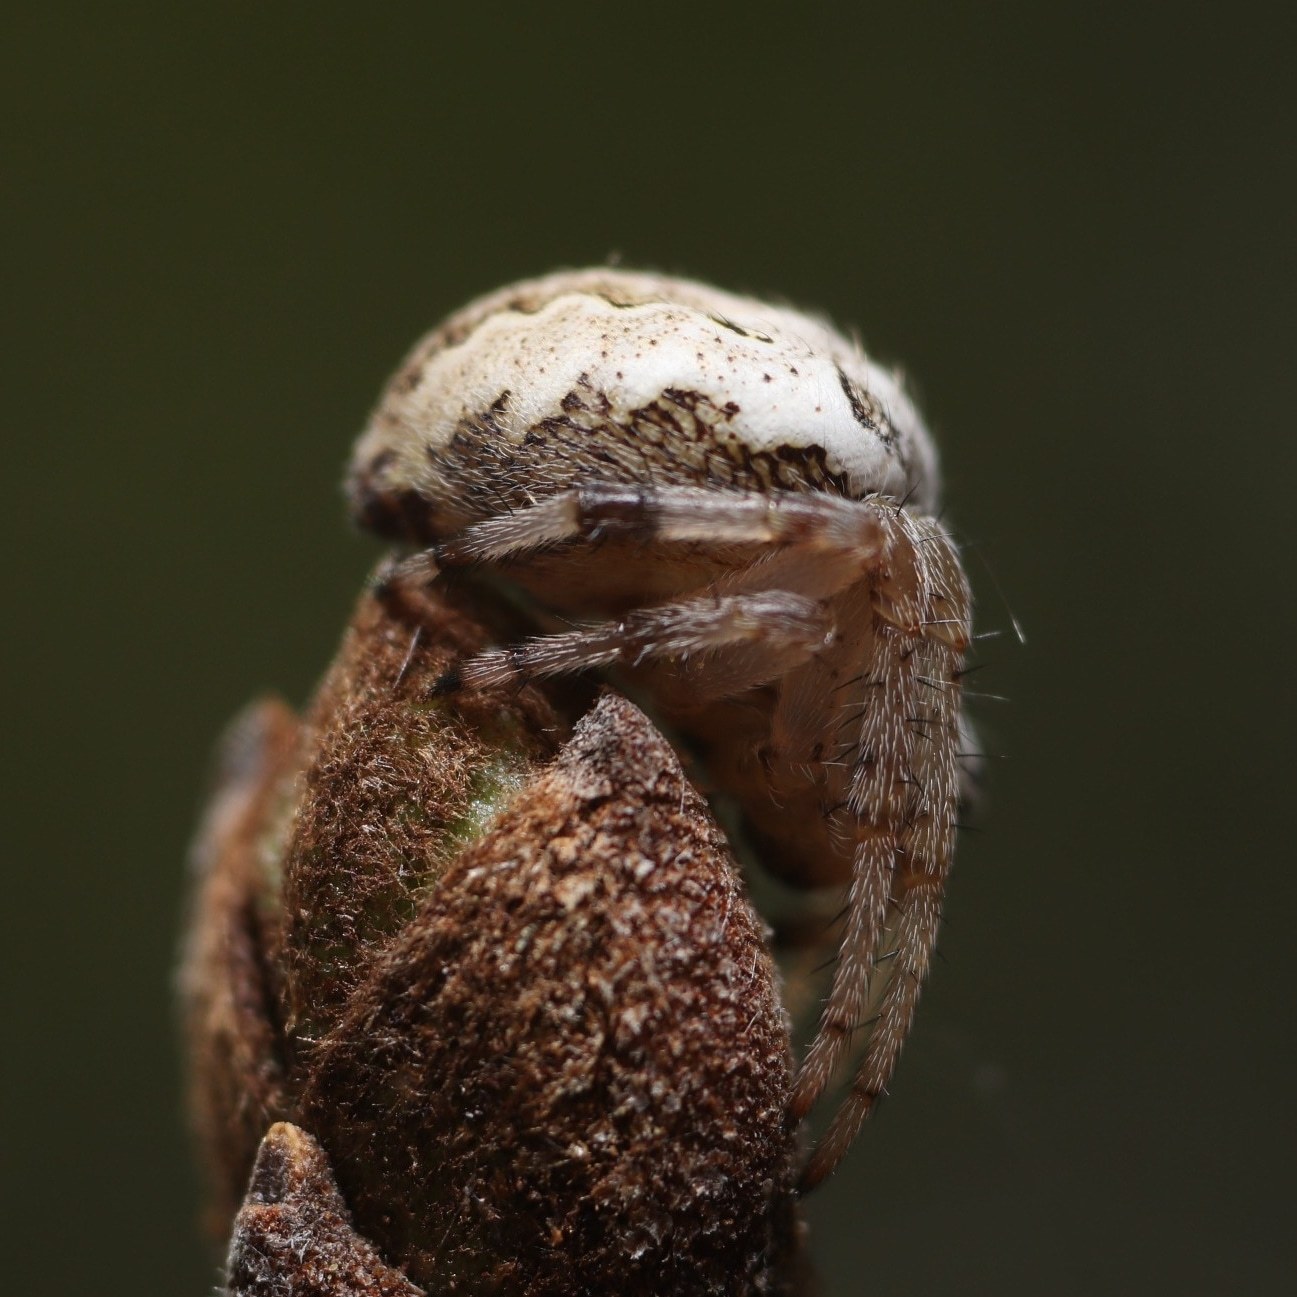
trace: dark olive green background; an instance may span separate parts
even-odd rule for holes
[[[1263,1293],[1293,1271],[1292,833],[1292,193],[1294,31],[1245,6],[738,4],[685,6],[217,5],[10,6],[2,30],[5,561],[3,1289],[24,1294],[202,1294],[217,1273],[196,1239],[169,993],[187,849],[213,736],[244,699],[271,688],[300,703],[326,662],[376,547],[347,530],[337,485],[348,446],[383,378],[417,334],[466,297],[522,275],[613,256],[823,308],[912,373],[942,445],[952,519],[968,541],[982,629],[1023,622],[1029,642],[990,641],[981,687],[1013,699],[977,707],[996,762],[983,830],[962,844],[939,964],[888,1103],[810,1212],[830,1294]]]

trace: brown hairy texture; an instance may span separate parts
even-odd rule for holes
[[[787,1028],[764,939],[735,875],[726,844],[669,747],[636,708],[608,695],[578,727],[557,761],[519,795],[492,832],[456,860],[417,919],[378,961],[335,1029],[314,1051],[302,1104],[303,1122],[326,1142],[359,1225],[424,1286],[443,1292],[709,1294],[769,1291],[775,1263],[794,1244],[791,1181],[794,1139],[786,1120],[791,1065]]]
[[[314,1039],[333,1023],[373,955],[416,913],[420,900],[464,843],[476,835],[492,806],[552,755],[568,728],[537,690],[482,690],[450,699],[429,699],[430,686],[456,659],[489,643],[488,631],[447,597],[405,593],[401,607],[390,609],[377,596],[364,598],[304,724],[305,767],[300,805],[283,865],[282,954],[286,1019],[291,1041]]]
[[[292,765],[298,732],[298,721],[284,705],[270,699],[250,706],[229,728],[218,753],[216,786],[192,854],[197,883],[194,911],[181,966],[180,989],[190,1062],[189,1108],[208,1182],[207,1224],[212,1234],[223,1235],[243,1193],[257,1145],[269,1122],[284,1109],[284,1063],[278,1011],[265,954],[260,844],[283,773]]]
[[[439,697],[434,687],[451,663],[515,632],[475,591],[473,613],[440,583],[435,589],[366,594],[304,723],[275,703],[254,709],[226,744],[223,776],[196,850],[202,881],[182,975],[199,1142],[213,1183],[209,1215],[214,1232],[227,1235],[255,1157],[258,1166],[233,1230],[228,1292],[326,1294],[500,1293],[793,1293],[805,1280],[793,1189],[796,1132],[787,1120],[792,1058],[775,971],[724,839],[666,743],[634,706],[610,694],[574,725],[590,696],[530,688]]]
[[[232,1297],[376,1297],[422,1297],[421,1290],[382,1261],[375,1249],[355,1232],[319,1145],[299,1128],[283,1122],[270,1128],[261,1144],[245,1200],[236,1219],[227,1268],[227,1292]]]

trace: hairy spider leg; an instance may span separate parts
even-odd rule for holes
[[[766,650],[770,657],[757,660],[757,676],[819,650],[833,635],[832,615],[820,601],[783,591],[728,595],[713,592],[664,605],[635,610],[618,619],[600,622],[574,631],[534,637],[507,648],[487,650],[467,660],[454,670],[455,682],[469,688],[525,683],[535,678],[566,674],[622,662],[633,666],[658,657],[687,661],[733,646],[755,645]]]

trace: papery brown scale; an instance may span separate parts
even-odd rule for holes
[[[273,1125],[262,1141],[244,1202],[237,1217],[227,1268],[227,1297],[408,1297],[424,1297],[420,1289],[383,1261],[374,1247],[355,1232],[322,1150],[305,1132],[287,1122]]]
[[[229,728],[218,753],[216,787],[192,854],[198,884],[179,979],[189,1063],[189,1108],[208,1184],[207,1226],[214,1235],[226,1233],[245,1186],[257,1146],[269,1123],[285,1111],[285,1054],[275,975],[268,956],[269,929],[278,919],[267,915],[261,841],[297,752],[299,722],[285,706],[270,699],[249,707]]]

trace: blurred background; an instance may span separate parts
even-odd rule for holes
[[[986,815],[960,847],[939,963],[887,1104],[810,1212],[827,1294],[1268,1292],[1293,1272],[1294,1047],[1291,1010],[1293,691],[1285,661],[1293,614],[1293,20],[1249,6],[1068,3],[559,6],[12,5],[0,22],[5,338],[2,393],[8,629],[4,637],[3,1241],[5,1289],[31,1294],[204,1293],[218,1274],[198,1235],[169,995],[188,847],[214,736],[245,699],[271,689],[300,705],[327,661],[377,547],[346,526],[337,483],[349,445],[382,381],[417,334],[466,298],[523,275],[615,258],[824,309],[910,373],[941,442],[951,519],[967,541],[982,630],[1026,629],[985,643],[978,687],[1012,700],[976,707],[994,761]]]

